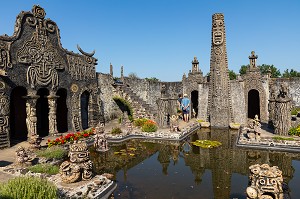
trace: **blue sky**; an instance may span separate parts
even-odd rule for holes
[[[286,68],[300,70],[300,49],[300,23],[299,19],[300,1],[296,0],[253,0],[249,1],[243,0],[105,0],[79,0],[66,1],[60,0],[10,0],[1,2],[0,13],[0,34],[12,35],[16,17],[22,10],[29,11],[34,4],[39,4],[47,13],[46,17],[55,21],[60,29],[62,46],[67,49],[78,53],[76,46],[78,43],[84,51],[90,52],[95,49],[98,60],[97,72],[109,73],[109,63],[113,63],[115,76],[120,76],[120,66],[124,65],[124,74],[127,75],[132,72],[136,73],[140,78],[155,77],[163,81],[181,81],[183,73],[187,73],[191,68],[191,62],[194,56],[198,57],[200,68],[205,75],[209,70],[210,64],[211,34],[211,26],[212,14],[219,12],[224,13],[226,30],[228,62],[229,69],[238,72],[241,65],[249,63],[248,57],[253,49],[258,55],[258,64],[273,64],[283,72]]]

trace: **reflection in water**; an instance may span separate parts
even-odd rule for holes
[[[257,150],[243,149],[235,147],[236,131],[232,131],[217,129],[212,129],[210,132],[198,131],[182,142],[171,142],[153,141],[133,140],[117,144],[111,145],[111,150],[105,153],[98,153],[92,150],[91,153],[91,158],[94,163],[97,175],[106,172],[113,173],[118,184],[118,188],[115,192],[115,198],[214,198],[218,199],[231,198],[246,198],[245,191],[248,185],[249,166],[255,164],[268,164],[271,166],[278,166],[283,173],[283,178],[286,183],[292,182],[290,186],[292,198],[300,198],[300,194],[296,188],[300,182],[300,164],[296,160],[300,160],[300,154],[294,153],[280,152]],[[221,147],[210,149],[203,149],[192,145],[189,143],[198,139],[216,140],[222,143]],[[113,153],[122,150],[125,152],[131,148],[136,149],[133,156],[126,153],[117,156]],[[293,176],[295,172],[297,175]]]

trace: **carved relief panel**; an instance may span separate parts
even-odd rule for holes
[[[67,55],[68,65],[69,66],[68,71],[71,76],[72,79],[75,80],[82,80],[95,79],[96,77],[95,64],[96,66],[96,59],[92,57],[84,55],[85,56],[81,56]]]

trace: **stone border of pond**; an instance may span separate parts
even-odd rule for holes
[[[279,140],[275,141],[272,137],[268,136],[264,137],[262,136],[259,140],[253,139],[255,140],[252,140],[248,138],[239,130],[239,132],[236,141],[236,146],[239,147],[254,149],[274,150],[278,151],[293,152],[300,152],[300,140],[297,139],[293,140]]]
[[[200,125],[198,122],[194,122],[190,124],[189,124],[180,131],[176,132],[172,132],[168,130],[165,129],[161,130],[156,131],[158,132],[153,132],[147,133],[149,132],[142,132],[134,131],[136,132],[131,132],[131,134],[127,134],[111,135],[112,134],[107,135],[107,139],[109,143],[117,143],[132,139],[150,139],[161,140],[176,141],[180,141],[184,139],[195,131],[199,129],[200,129]]]

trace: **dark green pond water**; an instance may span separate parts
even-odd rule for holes
[[[91,151],[91,158],[98,174],[105,172],[114,174],[118,186],[114,193],[114,198],[131,199],[193,199],[197,198],[210,199],[210,198],[223,199],[231,198],[246,199],[245,191],[248,185],[249,166],[255,164],[262,164],[266,163],[272,166],[278,166],[283,172],[284,181],[289,185],[291,198],[300,198],[300,153],[295,153],[279,152],[263,150],[254,150],[238,148],[235,145],[237,131],[219,130],[212,130],[208,132],[200,130],[181,142],[171,142],[136,140],[127,141],[119,144],[110,144],[110,149],[107,153],[102,153]],[[198,139],[215,140],[221,142],[222,146],[212,149],[202,149],[189,143]]]

